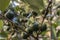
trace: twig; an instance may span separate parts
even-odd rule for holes
[[[43,25],[44,19],[45,19],[47,14],[48,14],[50,6],[52,3],[52,1],[49,1],[49,3],[46,9],[45,10],[44,9],[42,13],[44,14],[42,22],[41,23],[41,27]],[[39,36],[38,38],[39,34],[37,32],[37,40],[38,40]],[[40,29],[39,30],[40,32]]]
[[[17,25],[10,20],[6,17],[1,14],[0,15],[1,15],[3,19],[5,19],[9,22],[10,22],[19,28],[19,29],[28,34],[27,32],[18,25]],[[31,36],[36,39],[36,37],[32,35]]]

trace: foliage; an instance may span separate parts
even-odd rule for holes
[[[10,1],[11,0],[0,0],[0,10],[4,11],[8,6]]]
[[[50,0],[0,0],[0,34],[3,39],[0,40],[21,40],[19,39],[24,40],[22,39],[31,40],[40,40],[38,39],[48,40],[50,39],[53,40],[51,39],[55,40],[59,40],[60,38],[59,39],[60,35],[60,29],[57,27],[60,26],[60,6],[57,2]],[[49,30],[49,34],[48,32]],[[56,5],[57,4],[59,5]]]

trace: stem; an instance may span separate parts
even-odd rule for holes
[[[19,28],[19,29],[28,34],[27,32],[18,25],[14,23],[6,17],[1,14],[0,15],[1,15],[3,19],[5,19],[9,22],[10,22]],[[36,39],[36,37],[32,35],[31,36]]]
[[[43,19],[41,25],[42,27],[45,17],[46,19],[46,16],[49,12],[50,5],[52,4],[52,1],[49,1],[49,3],[46,9],[44,9],[42,13],[44,14]],[[39,34],[37,32],[37,40],[38,40],[39,37],[38,36]],[[39,31],[40,33],[40,28]]]

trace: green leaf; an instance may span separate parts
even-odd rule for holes
[[[59,15],[60,17],[60,10],[57,10],[57,15]]]
[[[17,36],[13,38],[11,39],[13,40],[19,40]]]
[[[40,34],[43,36],[45,35],[47,31],[45,31]]]
[[[52,25],[51,30],[52,35],[51,33],[52,38],[51,36],[51,38],[55,40],[56,38],[56,31],[54,27]]]
[[[60,30],[58,30],[57,35],[57,37],[60,37]]]
[[[51,25],[55,28],[58,26],[58,22],[57,24],[56,22]]]
[[[44,5],[43,0],[20,0],[22,1],[29,4],[32,9],[37,12],[41,11],[39,10],[42,9],[44,8]]]
[[[3,30],[0,34],[0,36],[5,37],[9,36],[8,35],[8,32],[4,32]]]
[[[0,0],[0,10],[3,11],[8,7],[10,0]]]
[[[57,22],[58,25],[60,25],[60,19],[58,19]]]
[[[58,37],[58,40],[60,40],[60,37]]]
[[[43,38],[43,40],[47,40],[47,38]]]
[[[3,21],[1,19],[0,21],[0,31],[2,29],[3,25]]]

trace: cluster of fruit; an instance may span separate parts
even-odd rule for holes
[[[25,39],[27,39],[32,33],[33,35],[34,30],[36,32],[40,30],[41,33],[47,30],[47,25],[46,24],[42,25],[39,29],[39,24],[35,23],[34,23],[32,27],[30,27],[26,30],[27,32],[28,33],[23,33],[23,36],[21,36]]]
[[[45,24],[40,27],[39,28],[39,24],[36,22],[34,22],[32,27],[27,28],[26,32],[27,30],[27,33],[23,33],[23,37],[24,39],[28,38],[32,33],[33,35],[34,30],[35,32],[39,30],[41,31],[39,32],[43,32],[46,31],[47,27],[47,25]],[[12,10],[10,12],[6,13],[6,15],[5,16],[14,23],[18,24],[21,23],[25,23],[29,21],[26,19],[27,20],[23,19],[20,21],[17,14]],[[38,14],[37,13],[33,11],[32,13],[23,14],[24,17],[29,18],[32,16],[35,18]],[[6,29],[9,30],[11,28]],[[16,26],[16,28],[17,28],[17,27]]]

